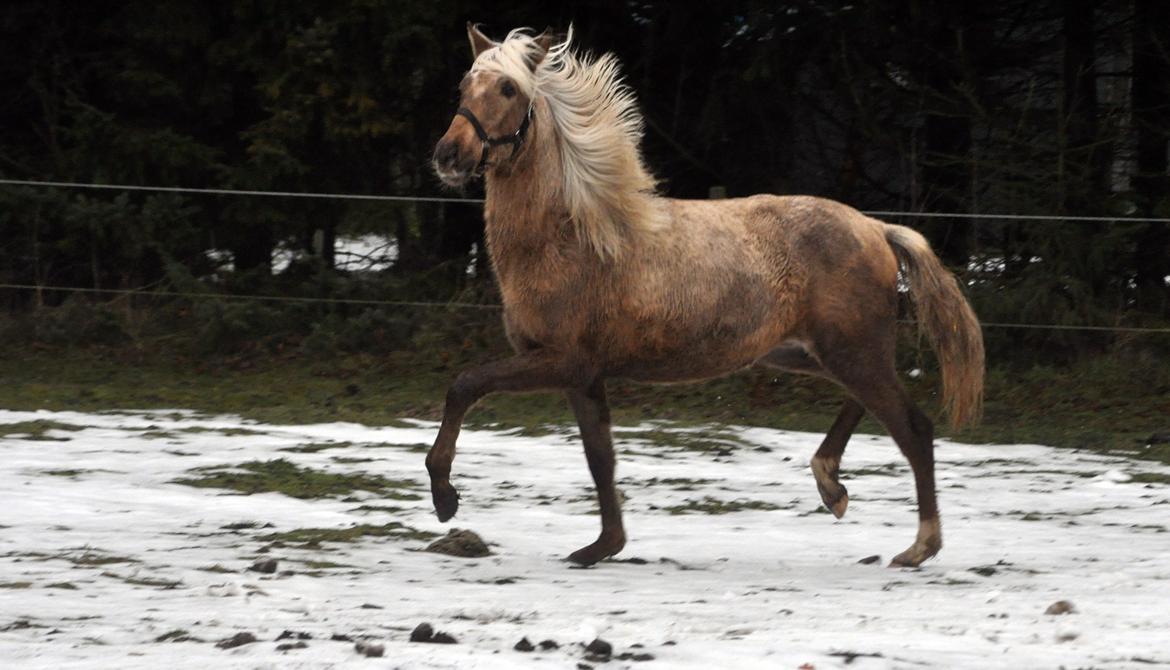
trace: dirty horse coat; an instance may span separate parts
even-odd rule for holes
[[[894,358],[899,269],[903,271],[922,329],[940,358],[946,408],[956,426],[975,420],[981,410],[983,349],[980,326],[953,276],[943,268],[923,237],[913,230],[872,219],[843,204],[813,197],[760,195],[742,199],[692,201],[661,198],[639,152],[643,121],[611,55],[590,60],[572,49],[571,34],[562,41],[515,30],[499,44],[468,25],[474,63],[460,84],[460,107],[435,149],[434,168],[443,182],[456,187],[482,175],[486,183],[486,244],[503,300],[505,326],[516,356],[461,373],[448,392],[442,424],[427,460],[435,509],[444,522],[456,513],[459,496],[449,481],[456,441],[465,412],[486,393],[564,390],[576,415],[599,500],[602,527],[599,539],[568,556],[574,563],[591,564],[621,551],[626,540],[614,478],[614,453],[603,381],[612,376],[655,383],[707,379],[755,365],[820,376],[840,384],[850,395],[810,465],[823,501],[838,518],[846,511],[848,496],[837,475],[847,440],[866,410],[883,423],[913,468],[920,521],[916,539],[892,564],[914,566],[938,553],[942,543],[935,491],[932,422],[914,405],[895,375]]]

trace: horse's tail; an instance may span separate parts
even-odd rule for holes
[[[985,355],[981,327],[975,313],[961,291],[958,281],[941,263],[923,236],[910,228],[886,224],[885,237],[896,253],[909,286],[909,293],[915,305],[920,332],[924,333],[938,357],[942,371],[944,404],[953,427],[977,423],[982,412]]]

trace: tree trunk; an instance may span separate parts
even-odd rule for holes
[[[1082,214],[1098,211],[1108,192],[1107,177],[1107,153],[1101,144],[1098,123],[1098,106],[1094,14],[1095,0],[1064,0],[1063,16],[1064,57],[1063,68],[1063,121],[1065,134],[1062,150],[1064,165],[1064,180],[1061,205],[1067,213]]]
[[[1139,212],[1145,216],[1170,216],[1170,177],[1168,173],[1168,147],[1170,143],[1170,4],[1163,0],[1135,0],[1132,100],[1136,150],[1136,173],[1133,178],[1133,186],[1138,199]],[[1170,291],[1164,278],[1170,274],[1170,223],[1148,223],[1138,235],[1134,261],[1139,307],[1146,310],[1166,312],[1170,304]]]
[[[974,10],[966,3],[957,7],[950,3],[930,0],[916,5],[915,30],[923,46],[916,59],[919,77],[926,88],[922,138],[921,183],[922,205],[926,210],[940,212],[962,212],[967,210],[967,197],[970,191],[970,163],[972,144],[971,114],[962,91],[967,81],[964,65],[971,61],[964,30],[975,21]],[[923,225],[924,231],[945,263],[953,267],[966,267],[971,252],[973,229],[969,219],[933,219]]]

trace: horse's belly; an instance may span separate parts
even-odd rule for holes
[[[678,382],[722,376],[750,365],[773,349],[784,336],[783,324],[774,321],[764,323],[726,322],[712,323],[708,328],[688,329],[674,329],[658,324],[640,329],[634,324],[624,347],[616,347],[611,353],[612,375],[648,382]]]

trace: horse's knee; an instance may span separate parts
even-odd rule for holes
[[[446,403],[448,408],[465,408],[476,402],[482,393],[482,384],[473,370],[460,373],[448,389],[446,396]]]

